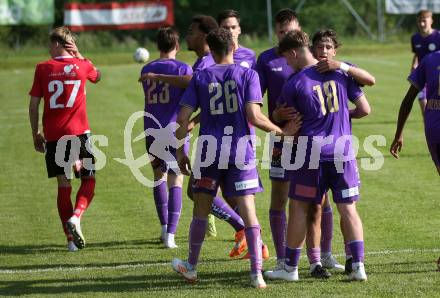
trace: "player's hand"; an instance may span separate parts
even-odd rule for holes
[[[390,152],[394,158],[399,159],[399,154],[402,148],[403,144],[403,137],[399,137],[401,138],[394,139],[392,143],[390,148]]]
[[[273,117],[277,122],[281,122],[286,121],[293,119],[296,114],[298,114],[298,113],[295,108],[285,106],[288,104],[284,103],[280,105],[279,105],[274,109],[273,113]]]
[[[301,127],[302,123],[302,115],[301,115],[298,113],[296,113],[291,120],[288,121],[282,129],[282,134],[285,136],[292,136],[296,135],[299,131]]]
[[[75,43],[76,42],[70,41],[72,42],[67,42],[64,46],[64,47],[68,53],[72,55],[72,56],[77,58],[82,59],[84,58],[80,53]]]
[[[157,74],[149,72],[143,74],[139,77],[138,82],[144,82],[149,80],[153,81],[157,81]]]
[[[37,152],[45,153],[45,143],[46,141],[44,137],[42,136],[40,132],[37,132],[37,133],[33,138],[34,147]]]
[[[188,124],[187,129],[188,133],[192,131],[196,125],[197,124],[193,121],[190,121]]]
[[[337,70],[340,68],[341,62],[336,60],[330,59],[325,59],[323,60],[318,62],[316,66],[316,70],[321,73],[323,73],[329,71]]]
[[[178,149],[176,153],[177,157],[177,160],[179,168],[182,174],[188,176],[190,175],[191,169],[190,161],[188,157],[183,151],[183,149]]]

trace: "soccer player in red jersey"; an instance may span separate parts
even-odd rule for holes
[[[100,72],[93,66],[92,62],[84,58],[77,49],[74,38],[67,27],[58,27],[51,32],[49,38],[49,51],[52,59],[39,63],[36,67],[33,85],[30,93],[29,116],[35,150],[45,154],[46,165],[49,178],[56,177],[58,184],[57,206],[64,231],[67,237],[69,252],[84,248],[85,242],[80,225],[80,218],[91,202],[94,194],[95,182],[94,159],[89,138],[90,132],[86,109],[86,94],[85,87],[87,79],[96,84],[100,79]],[[74,167],[75,175],[81,178],[81,184],[76,196],[75,208],[74,209],[70,198],[72,189],[70,180],[72,167]],[[41,98],[44,98],[43,127],[43,135],[39,130],[39,106]]]

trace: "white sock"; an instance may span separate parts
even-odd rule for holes
[[[287,272],[291,272],[298,271],[298,267],[296,266],[290,266],[286,264],[285,265],[285,269]]]
[[[167,241],[168,243],[172,242],[173,243],[175,242],[174,238],[174,234],[170,233],[167,233]]]
[[[352,268],[353,270],[359,266],[363,267],[365,265],[361,262],[355,262],[357,263],[352,263]]]
[[[346,255],[345,258],[347,260],[352,258],[352,255]]]

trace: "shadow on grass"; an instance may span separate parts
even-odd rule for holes
[[[100,242],[88,242],[86,246],[86,250],[105,249],[137,249],[164,248],[162,244],[158,238],[157,239],[137,240],[118,241]],[[58,244],[43,244],[39,245],[18,245],[12,246],[4,245],[0,245],[0,253],[4,255],[10,254],[13,255],[24,255],[28,254],[49,253],[54,252],[67,251],[67,246]]]
[[[190,284],[186,282],[174,273],[165,273],[148,272],[144,275],[133,275],[110,278],[72,278],[70,279],[62,277],[58,279],[46,279],[7,281],[0,281],[0,295],[9,295],[13,296],[26,295],[33,295],[76,293],[92,293],[96,292],[107,293],[148,292],[168,291],[171,289],[196,291],[210,289],[240,289],[249,284],[248,275],[247,271],[239,272],[203,273],[199,276],[200,281],[195,284]]]

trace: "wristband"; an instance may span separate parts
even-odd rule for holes
[[[348,63],[341,62],[340,65],[339,69],[346,73],[349,71],[350,65],[346,64]]]

